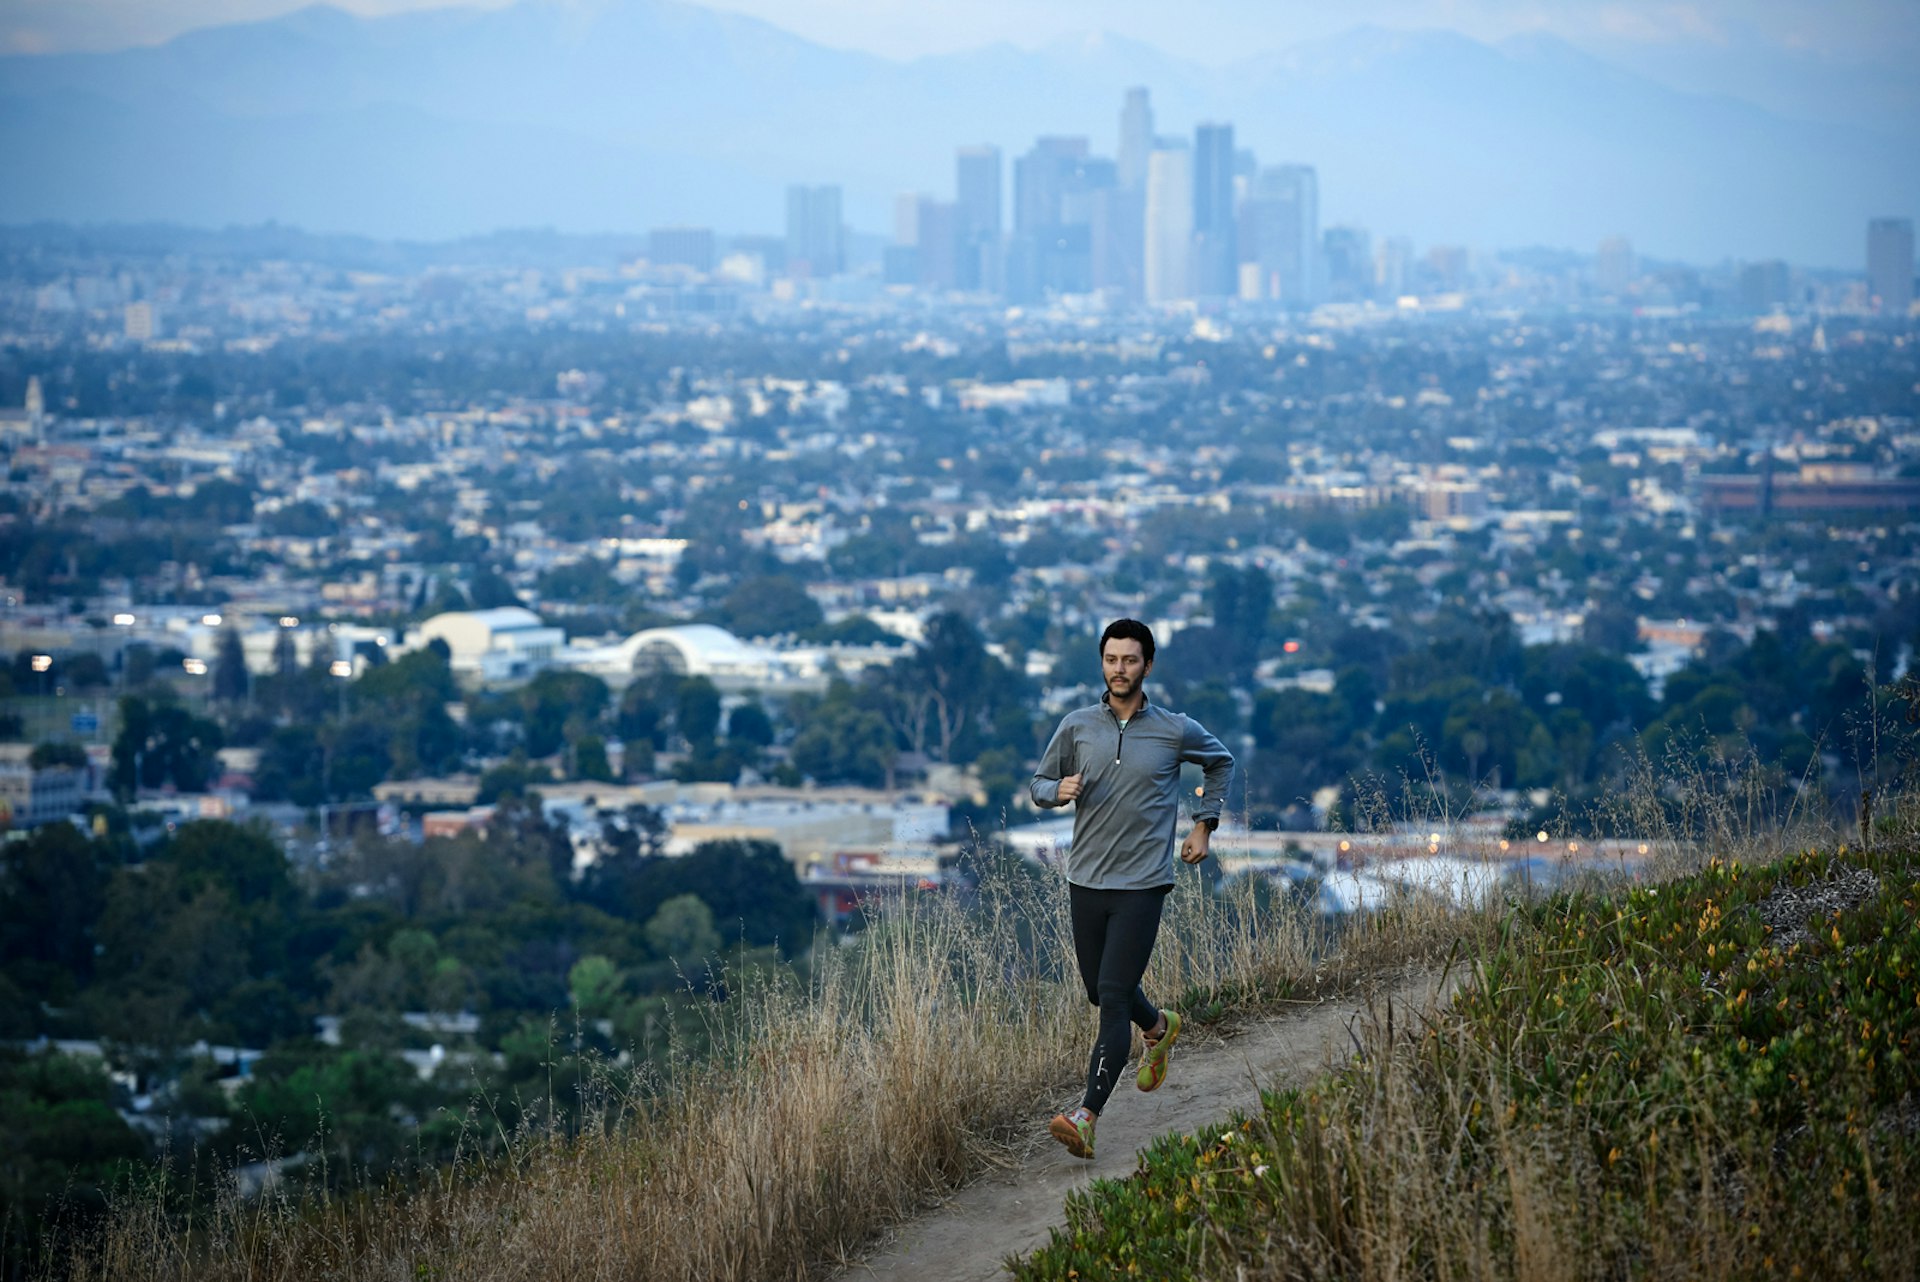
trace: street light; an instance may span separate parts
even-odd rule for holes
[[[112,622],[117,626],[130,627],[136,623],[136,616],[129,612],[122,612],[114,614]]]

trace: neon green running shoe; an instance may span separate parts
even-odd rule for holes
[[[1055,1116],[1049,1124],[1049,1133],[1069,1150],[1073,1156],[1092,1161],[1094,1154],[1094,1134],[1097,1117],[1082,1105],[1067,1113]]]
[[[1165,1080],[1170,1051],[1179,1034],[1182,1022],[1180,1016],[1172,1010],[1165,1010],[1164,1015],[1166,1030],[1160,1038],[1149,1042],[1137,1073],[1137,1084],[1139,1091],[1148,1092],[1157,1089]]]

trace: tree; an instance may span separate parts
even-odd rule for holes
[[[643,927],[643,935],[648,945],[658,957],[672,961],[684,970],[693,969],[720,952],[723,942],[715,926],[714,914],[705,901],[697,895],[689,893],[675,896],[662,903]]]
[[[95,959],[93,931],[103,907],[109,860],[105,849],[65,823],[40,826],[21,840],[0,846],[0,934],[0,964],[39,996],[47,996],[54,985],[83,983],[92,973]]]
[[[735,707],[727,716],[727,733],[729,738],[759,748],[770,746],[774,740],[774,725],[771,717],[763,706],[756,702],[748,702]]]
[[[776,844],[757,840],[726,840],[703,843],[687,856],[653,861],[636,877],[629,917],[643,921],[651,919],[668,901],[683,895],[695,895],[707,906],[723,941],[736,935],[752,946],[777,945],[789,957],[810,946],[816,909]]]
[[[683,679],[677,688],[675,708],[676,725],[681,735],[696,749],[711,744],[717,734],[721,713],[721,698],[717,688],[707,677],[698,676]]]
[[[84,769],[88,762],[87,753],[82,745],[69,740],[40,742],[30,752],[28,760],[31,768],[37,770],[59,768]]]
[[[725,597],[715,611],[716,622],[742,637],[758,637],[802,633],[819,626],[823,621],[822,610],[797,579],[784,575],[765,575],[744,580]]]
[[[233,704],[245,700],[250,692],[251,681],[240,636],[234,627],[228,626],[222,630],[212,676],[212,697],[219,702]]]
[[[121,700],[121,728],[112,747],[110,785],[117,796],[131,796],[137,788],[158,788],[170,783],[185,793],[203,791],[212,773],[223,738],[218,724],[195,716],[178,704],[128,696]]]

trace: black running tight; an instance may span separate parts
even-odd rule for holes
[[[1166,887],[1143,890],[1097,890],[1069,883],[1071,920],[1078,967],[1090,1002],[1100,1010],[1099,1036],[1091,1054],[1083,1105],[1096,1115],[1102,1111],[1131,1048],[1130,1022],[1148,1032],[1157,1026],[1161,1013],[1148,1001],[1140,984],[1156,941]]]

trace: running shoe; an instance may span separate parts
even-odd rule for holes
[[[1168,1009],[1164,1014],[1166,1026],[1165,1032],[1159,1039],[1148,1041],[1146,1050],[1137,1073],[1137,1086],[1142,1092],[1155,1090],[1164,1082],[1167,1072],[1167,1064],[1170,1051],[1179,1034],[1182,1022],[1180,1015]]]
[[[1096,1118],[1086,1107],[1082,1106],[1053,1118],[1048,1127],[1050,1135],[1064,1145],[1073,1156],[1092,1161],[1094,1155],[1094,1137]]]

